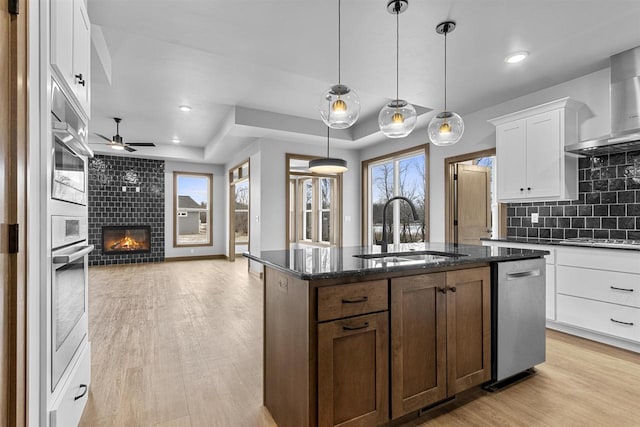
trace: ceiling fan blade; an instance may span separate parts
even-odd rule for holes
[[[130,142],[128,143],[125,144],[131,146],[152,147],[155,147],[155,144],[151,142]]]
[[[113,142],[111,138],[107,138],[107,137],[98,133],[95,133],[95,135],[101,138],[103,138],[103,139],[112,143]]]
[[[130,147],[125,145],[124,148],[125,150],[129,152],[133,152],[138,151]]]

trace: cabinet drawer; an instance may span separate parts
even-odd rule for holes
[[[557,296],[557,320],[568,324],[621,338],[638,342],[640,341],[640,309],[570,296],[559,294]]]
[[[380,280],[368,282],[331,286],[318,288],[318,321],[324,321],[379,311],[387,310],[388,306],[388,285],[387,280]]]
[[[589,268],[640,274],[640,251],[590,248],[559,248],[557,251],[557,264],[571,266]]]
[[[614,303],[632,306],[640,308],[640,275],[608,271],[565,266],[557,266],[557,291],[560,293]]]
[[[53,405],[50,414],[50,427],[70,427],[78,425],[85,406],[87,401],[91,377],[91,368],[90,345],[88,342],[73,368],[70,375],[64,386],[60,396]]]

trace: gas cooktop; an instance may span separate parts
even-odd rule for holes
[[[569,238],[571,239],[566,239],[559,242],[560,244],[573,245],[579,245],[599,247],[620,248],[631,248],[640,249],[640,240],[612,239],[579,238]]]

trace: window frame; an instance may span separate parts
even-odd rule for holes
[[[370,192],[371,184],[371,178],[369,172],[370,166],[387,161],[401,160],[408,157],[412,154],[424,154],[425,158],[425,182],[424,201],[425,241],[430,241],[430,223],[429,186],[430,182],[429,177],[430,173],[429,164],[429,144],[424,144],[389,153],[362,161],[361,170],[361,188],[362,194],[361,217],[361,241],[363,246],[373,245],[375,242],[369,242],[370,214],[370,208],[369,210],[371,196]]]
[[[178,171],[173,171],[173,210],[172,214],[173,218],[173,248],[204,247],[213,246],[213,210],[212,206],[213,202],[213,194],[214,174],[209,173]],[[207,220],[209,225],[208,230],[208,236],[209,242],[205,243],[178,243],[178,178],[182,176],[203,177],[208,179],[209,192],[209,202],[207,206],[208,214]]]
[[[228,261],[235,261],[236,251],[236,245],[247,245],[247,249],[251,250],[251,163],[251,159],[249,157],[228,170],[228,214],[228,239]],[[247,181],[248,187],[247,232],[247,242],[236,242],[235,237],[235,197],[236,185]]]
[[[336,204],[335,211],[335,218],[331,220],[334,227],[335,243],[317,241],[316,237],[318,221],[317,206],[314,206],[312,217],[314,224],[312,232],[315,238],[311,241],[301,240],[304,244],[319,246],[327,246],[334,245],[339,247],[342,246],[343,236],[343,223],[342,219],[343,205],[343,173],[331,174],[321,174],[310,172],[294,172],[290,170],[291,160],[303,160],[307,161],[320,158],[319,156],[285,153],[285,165],[286,195],[285,199],[286,209],[286,235],[285,240],[286,248],[289,249],[291,244],[295,244],[302,222],[298,212],[294,211],[293,219],[291,210],[292,202],[298,204],[294,207],[299,210],[304,202],[299,185],[291,185],[292,181],[301,181],[297,179],[291,180],[293,176],[305,176],[316,180],[320,178],[331,178],[335,179],[333,187],[332,202]],[[314,192],[313,203],[317,205],[320,197],[316,194],[318,185],[314,185]],[[292,194],[292,188],[298,194]]]

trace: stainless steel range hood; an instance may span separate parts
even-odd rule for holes
[[[611,122],[611,133],[603,137],[579,142],[565,147],[565,152],[591,156],[640,149],[640,46],[610,57],[611,77],[610,88]]]

